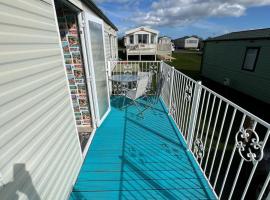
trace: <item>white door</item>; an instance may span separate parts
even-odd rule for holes
[[[85,34],[88,60],[89,72],[91,81],[91,85],[93,90],[93,96],[95,113],[97,122],[98,127],[106,117],[110,110],[110,99],[108,83],[108,79],[106,67],[105,49],[104,34],[104,28],[102,20],[88,13],[84,13],[85,25]]]

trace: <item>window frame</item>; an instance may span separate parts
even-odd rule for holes
[[[250,47],[246,47],[245,54],[242,64],[241,70],[252,72],[254,72],[256,68],[257,63],[260,52],[261,47],[252,47],[248,46]],[[247,69],[245,65],[245,63],[247,55],[249,49],[256,49],[257,51],[257,52],[254,64],[253,63],[252,69]]]

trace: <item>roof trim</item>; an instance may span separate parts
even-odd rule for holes
[[[235,36],[231,38],[226,38],[227,34],[228,35],[238,34],[248,32],[253,32],[265,30],[269,30],[270,28],[263,28],[259,29],[247,30],[232,32],[218,36],[204,40],[204,42],[209,42],[214,41],[212,42],[223,41],[232,41],[249,40],[261,40],[270,39],[270,36],[268,35],[263,36],[247,37],[248,36],[240,38],[236,36]]]
[[[98,6],[91,0],[80,0],[84,3],[96,13],[94,14],[96,14],[100,17],[107,23],[115,30],[118,31],[118,29],[108,18]]]
[[[252,37],[250,38],[242,38],[226,39],[213,39],[215,38],[211,39],[207,39],[203,41],[205,42],[212,42],[227,41],[243,41],[247,40],[245,41],[250,40],[270,40],[270,37]]]
[[[159,32],[159,31],[152,29],[148,27],[142,26],[132,29],[129,30],[125,32],[125,35],[128,35],[138,31],[144,31],[157,34],[158,36]]]
[[[173,39],[171,37],[167,36],[161,36],[158,38],[166,38]]]
[[[193,36],[184,36],[184,37],[173,39],[176,40],[185,40],[191,38],[195,38],[199,40],[201,40],[197,37]]]

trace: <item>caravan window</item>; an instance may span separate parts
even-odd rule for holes
[[[130,35],[130,44],[134,44],[134,35]]]
[[[250,71],[254,71],[255,69],[256,64],[258,57],[260,48],[258,47],[247,47],[242,68],[244,70]]]
[[[155,42],[155,35],[153,34],[151,34],[151,44],[154,44]]]
[[[138,43],[146,44],[149,42],[147,41],[148,35],[147,34],[138,34]]]
[[[197,40],[187,40],[187,43],[194,44],[198,43],[197,42]]]

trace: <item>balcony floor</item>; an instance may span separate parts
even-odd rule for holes
[[[138,112],[134,106],[121,110],[117,108],[121,99],[115,96],[112,100],[112,110],[102,125],[97,130],[71,195],[70,200],[83,200],[87,199],[98,200],[102,199],[107,200],[117,200],[164,199],[176,200],[181,199],[216,199],[190,152],[186,151],[186,145],[182,137],[171,118],[167,114],[166,109],[161,101],[154,108],[146,111],[143,119],[135,115]]]

